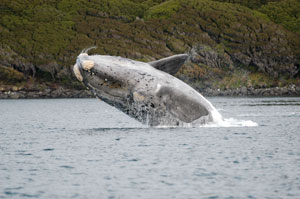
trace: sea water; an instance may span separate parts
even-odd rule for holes
[[[141,124],[115,109],[96,99],[58,99],[36,100],[0,100],[0,198],[85,198],[179,198],[230,199],[241,198],[300,199],[300,98],[219,98],[208,98],[223,117],[223,121],[194,128],[150,128]]]

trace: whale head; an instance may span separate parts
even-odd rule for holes
[[[77,58],[76,63],[73,68],[74,73],[77,79],[83,83],[95,96],[101,99],[107,103],[118,108],[124,107],[128,100],[128,96],[130,95],[130,88],[134,86],[132,81],[128,81],[125,74],[128,69],[120,63],[121,58],[106,56],[90,56],[85,53],[81,53]]]

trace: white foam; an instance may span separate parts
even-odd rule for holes
[[[259,125],[257,123],[250,120],[240,120],[232,118],[226,118],[221,121],[216,122],[212,122],[207,124],[202,125],[201,127],[254,127]]]
[[[259,125],[257,123],[250,120],[241,120],[233,118],[223,118],[221,114],[218,111],[218,110],[213,107],[210,102],[207,102],[211,105],[211,109],[210,116],[205,117],[205,116],[200,118],[200,119],[195,121],[191,123],[183,123],[185,122],[179,123],[179,125],[178,126],[174,125],[166,125],[166,124],[155,127],[156,128],[178,128],[176,127],[183,128],[197,128],[210,127],[208,128],[215,127],[222,127],[220,128],[229,127],[255,127]],[[211,121],[209,122],[207,124],[207,121]]]
[[[232,118],[223,118],[222,116],[214,106],[207,100],[207,101],[210,105],[212,108],[211,112],[212,122],[207,123],[200,126],[198,127],[254,127],[259,125],[257,123],[250,120],[239,120]]]
[[[218,123],[223,122],[223,118],[221,114],[211,105],[213,108],[212,112],[211,110],[211,115],[214,123]],[[211,104],[210,101],[209,103]]]
[[[196,124],[188,123],[182,124],[179,126],[165,125],[155,126],[155,128],[194,128],[219,128],[238,127],[254,127],[259,126],[257,123],[250,120],[240,120],[232,118],[227,118],[229,119],[223,119],[222,121],[216,122],[212,122],[205,124]]]

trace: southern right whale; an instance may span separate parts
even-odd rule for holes
[[[179,54],[156,61],[148,63],[142,62],[120,57],[104,55],[89,55],[83,51],[77,58],[76,63],[73,68],[74,73],[79,81],[80,81],[99,98],[110,105],[115,107],[131,117],[145,124],[152,126],[183,126],[208,123],[221,120],[221,116],[211,103],[198,92],[190,86],[182,81],[171,75],[176,73],[189,56],[185,54]]]

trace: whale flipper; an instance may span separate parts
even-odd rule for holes
[[[170,113],[178,118],[183,121],[189,123],[203,116],[205,116],[209,114],[208,110],[202,105],[201,101],[190,98],[179,91],[173,88],[167,87],[161,87],[159,91],[158,90],[157,95],[162,101],[166,106],[168,110]]]
[[[183,64],[187,60],[188,56],[187,54],[178,54],[180,55],[176,55],[161,59],[156,61],[150,62],[149,63],[150,65],[159,70],[163,71],[172,75],[175,75]]]

